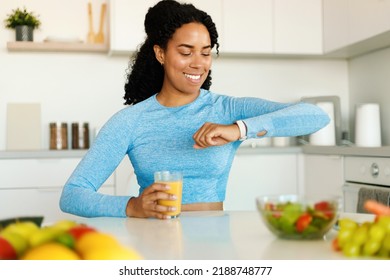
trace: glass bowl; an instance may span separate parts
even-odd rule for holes
[[[296,195],[267,195],[265,196],[260,196],[256,198],[257,207],[265,224],[270,231],[280,238],[289,239],[320,239],[332,228],[336,221],[339,212],[340,198],[335,196],[329,197],[303,197]]]

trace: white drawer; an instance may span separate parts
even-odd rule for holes
[[[370,184],[377,185],[381,185],[390,186],[390,158],[368,157],[345,157],[344,165],[345,173],[345,180],[349,182],[354,182]]]
[[[56,187],[63,186],[82,158],[62,158],[60,159],[56,158],[54,159],[10,159],[0,160],[0,188],[15,188],[38,187]],[[114,185],[114,174],[109,178],[108,178],[104,185]]]
[[[36,188],[26,189],[0,190],[0,219],[7,218],[11,218],[21,216],[44,216],[44,223],[51,223],[61,219],[72,219],[73,215],[62,212],[59,207],[59,201],[62,189],[58,187],[56,188]],[[103,186],[98,192],[114,195],[114,187],[109,187]]]

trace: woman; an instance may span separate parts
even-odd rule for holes
[[[184,175],[182,211],[213,210],[223,210],[227,181],[234,155],[242,140],[248,138],[303,135],[313,133],[326,125],[330,118],[316,106],[302,103],[290,104],[277,103],[255,98],[237,98],[210,92],[211,78],[212,50],[215,46],[218,53],[218,34],[214,23],[209,15],[189,4],[183,4],[170,0],[158,2],[145,16],[146,39],[132,62],[125,87],[125,104],[131,105],[115,114],[103,127],[90,149],[71,176],[64,187],[60,203],[62,211],[88,217],[101,216],[169,218],[162,212],[174,210],[166,206],[157,205],[157,200],[162,199],[174,200],[176,198],[164,192],[166,185],[153,183],[153,172],[161,170],[182,171]],[[127,154],[134,168],[140,188],[138,197],[110,196],[97,193],[98,189],[116,168]]]

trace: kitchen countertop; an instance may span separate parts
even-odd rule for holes
[[[301,154],[299,153],[308,154],[329,155],[352,156],[381,157],[390,157],[390,146],[376,147],[337,146],[325,146],[303,145],[298,146],[288,146],[284,147],[262,146],[256,147],[244,146],[239,148],[236,155],[265,154]],[[82,158],[88,150],[52,150],[18,151],[4,151],[0,151],[0,159],[15,159],[44,158]]]
[[[257,211],[206,211],[202,212],[183,212],[179,218],[168,220],[129,218],[77,218],[76,221],[92,226],[103,232],[113,234],[123,244],[135,249],[147,260],[160,260],[164,259],[173,260],[177,259],[208,260],[234,260],[241,259],[254,260],[258,259],[279,260],[292,259],[296,260],[309,259],[329,260],[346,259],[341,253],[333,251],[331,243],[337,232],[332,229],[323,239],[303,241],[299,240],[285,240],[277,238],[266,228]],[[357,221],[371,220],[374,216],[365,214],[348,214],[360,217]]]
[[[305,154],[317,154],[330,155],[353,156],[379,157],[390,157],[390,146],[374,147],[367,147],[345,146],[325,146],[303,145],[302,148],[302,152]]]
[[[40,158],[38,159],[49,158],[78,158],[83,157],[87,150],[83,149],[79,149],[81,150],[37,150],[15,151],[0,151],[0,159],[33,159]]]

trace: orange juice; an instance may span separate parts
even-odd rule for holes
[[[178,181],[159,182],[157,183],[162,183],[170,186],[170,190],[165,191],[170,194],[174,194],[177,198],[176,200],[159,200],[158,203],[160,205],[177,207],[175,211],[167,212],[165,212],[165,214],[170,216],[175,217],[179,215],[181,211],[182,193],[182,180]]]
[[[170,189],[165,192],[176,195],[177,200],[159,200],[158,203],[159,205],[168,206],[173,206],[177,210],[163,213],[172,217],[177,217],[181,213],[182,193],[183,177],[181,172],[159,171],[154,173],[154,182],[159,183],[165,184],[170,186]]]

